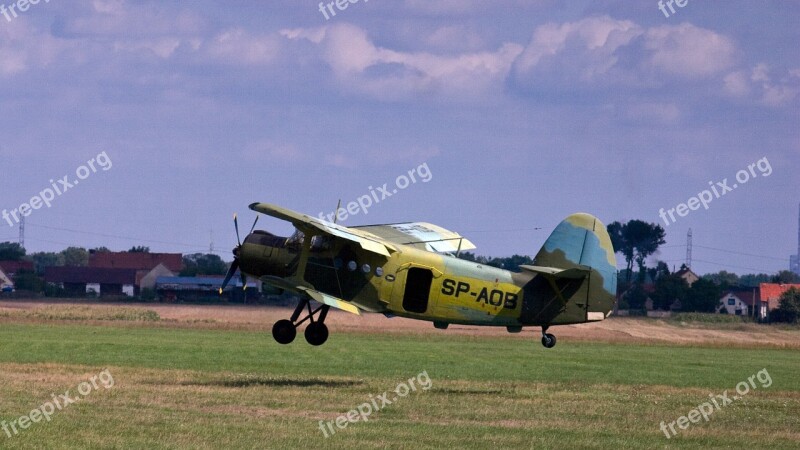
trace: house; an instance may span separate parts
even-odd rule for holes
[[[780,298],[782,294],[791,288],[795,288],[800,289],[800,284],[789,284],[767,283],[761,283],[759,286],[761,304],[765,311],[764,317],[768,317],[770,311],[776,310],[779,306]]]
[[[19,271],[34,272],[34,266],[33,262],[29,261],[0,261],[0,268],[9,278],[13,279]]]
[[[93,268],[118,269],[129,269],[150,271],[160,264],[164,265],[169,271],[178,274],[183,268],[183,254],[157,253],[140,253],[118,252],[96,252],[92,251],[89,256],[88,267]]]
[[[761,320],[766,318],[766,307],[761,307],[758,293],[756,289],[750,290],[731,290],[724,293],[720,300],[720,304],[718,308],[718,312],[725,312],[732,315],[738,315],[756,317]]]
[[[136,270],[132,269],[77,267],[46,267],[44,278],[46,282],[58,285],[73,295],[85,295],[93,292],[98,295],[125,295],[131,297],[136,294]]]
[[[678,275],[686,281],[690,288],[694,282],[698,281],[701,278],[689,268],[684,266],[676,273]]]
[[[181,301],[219,300],[219,290],[222,286],[224,279],[220,277],[158,277],[155,284],[156,291],[160,300],[170,302]],[[242,283],[239,276],[234,276],[225,291],[232,299],[241,301]],[[259,297],[261,283],[257,280],[247,279],[247,299]]]
[[[0,269],[0,292],[13,289],[14,284],[9,276],[7,276],[3,271],[1,267]]]
[[[149,271],[137,271],[137,277],[136,284],[140,289],[155,289],[157,279],[160,277],[176,277],[177,273],[169,270],[163,263],[159,263],[156,267]]]

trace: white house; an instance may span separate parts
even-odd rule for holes
[[[13,289],[13,283],[11,279],[3,272],[1,268],[0,269],[0,290],[4,289],[8,287],[12,287]]]
[[[720,304],[717,310],[719,312],[726,312],[727,314],[736,315],[753,316],[755,304],[756,306],[757,294],[752,290],[747,291],[726,291],[720,300]]]

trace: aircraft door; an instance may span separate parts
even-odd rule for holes
[[[395,275],[396,277],[392,292],[392,303],[397,310],[401,309],[407,312],[418,314],[424,314],[431,311],[437,297],[437,292],[436,283],[434,279],[441,274],[435,273],[429,268],[423,267],[406,266],[398,270]]]
[[[433,273],[428,269],[413,267],[408,270],[403,297],[403,309],[409,312],[423,314],[427,311],[429,303],[431,286],[433,279]]]

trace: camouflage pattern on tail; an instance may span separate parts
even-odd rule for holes
[[[592,215],[579,213],[568,217],[557,226],[535,258],[535,266],[527,266],[522,269],[537,275],[525,287],[525,301],[521,317],[523,322],[539,325],[578,323],[589,321],[603,320],[612,310],[616,295],[616,263],[614,250],[604,224]]]

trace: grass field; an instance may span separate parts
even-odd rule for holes
[[[101,314],[93,322],[69,309],[63,315],[51,307],[41,314],[0,315],[0,419],[10,423],[70,388],[74,396],[78,385],[107,368],[115,383],[109,390],[101,386],[73,404],[11,437],[0,429],[0,448],[577,448],[798,448],[800,441],[800,353],[795,349],[610,343],[561,340],[556,348],[547,351],[531,337],[437,334],[390,334],[333,331],[330,341],[317,349],[306,344],[301,336],[290,346],[278,346],[267,332],[158,324],[157,316],[132,309],[116,315]],[[325,439],[318,421],[329,421],[389,391],[424,371],[431,379],[431,389],[413,392],[369,416],[369,421],[353,423]],[[735,386],[765,368],[773,383],[767,388],[755,380],[757,388],[697,423],[668,440],[658,425],[674,421],[710,398],[708,394],[735,394]]]

